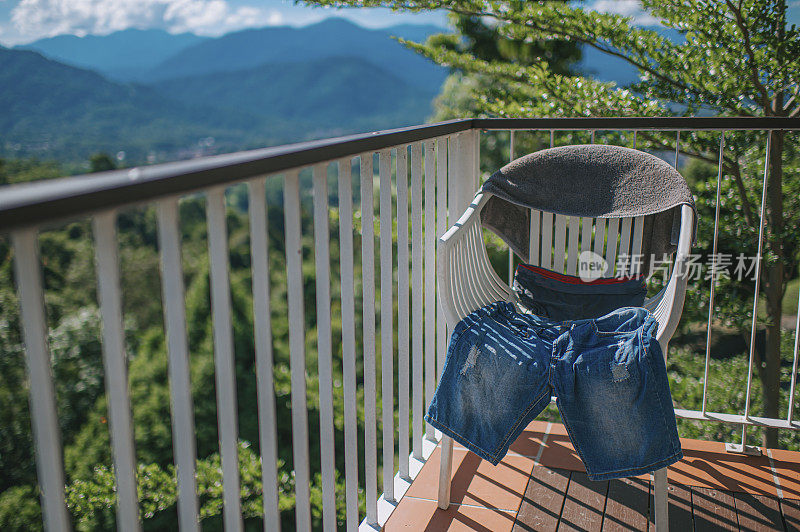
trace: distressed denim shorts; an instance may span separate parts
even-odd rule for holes
[[[657,322],[645,308],[623,307],[599,318],[556,322],[534,315],[517,313],[511,303],[495,302],[475,311],[457,324],[452,334],[442,375],[425,419],[433,426],[496,466],[523,430],[550,402],[553,394],[572,443],[582,460],[590,479],[603,480],[638,475],[670,465],[682,457],[664,359],[656,338]]]

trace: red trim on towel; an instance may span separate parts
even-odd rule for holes
[[[580,277],[564,274],[527,264],[519,264],[518,267],[522,267],[547,278],[571,284],[594,285],[602,285],[622,283],[634,280],[639,280],[643,278],[643,274],[635,276],[627,276],[615,278],[601,278],[590,281],[583,281]]]

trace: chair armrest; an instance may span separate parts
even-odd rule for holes
[[[480,211],[492,195],[488,193],[478,193],[459,219],[438,241],[437,258],[437,270],[438,292],[443,311],[448,324],[453,326],[470,313],[490,303],[511,300],[513,292],[495,273],[489,261],[483,241],[480,219]]]
[[[683,204],[681,212],[681,227],[678,245],[671,276],[660,300],[653,313],[659,324],[657,335],[657,339],[661,345],[663,353],[666,359],[668,344],[678,326],[682,314],[688,280],[688,272],[687,265],[691,248],[694,219],[694,212],[690,206]]]

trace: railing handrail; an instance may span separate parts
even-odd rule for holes
[[[655,130],[683,131],[690,130],[800,130],[800,118],[772,117],[563,117],[559,118],[485,118],[473,119],[473,128],[488,130],[550,130],[559,131],[582,130],[638,130],[642,131]]]
[[[331,138],[147,166],[143,166],[0,187],[0,233],[24,226],[47,224],[115,207],[149,201],[161,197],[191,193],[213,186],[239,182],[260,175],[277,174],[286,170],[328,161],[469,130],[473,127],[473,119],[458,119],[437,123]]]
[[[572,118],[497,118],[458,119],[436,123],[298,143],[155,165],[61,178],[0,188],[0,234],[19,227],[47,224],[115,207],[143,202],[161,197],[190,193],[212,186],[238,182],[259,175],[276,174],[289,169],[332,160],[474,129],[495,130],[779,130],[800,130],[800,118],[768,117],[615,117],[606,118],[576,117]]]

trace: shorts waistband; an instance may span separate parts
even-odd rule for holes
[[[519,264],[516,269],[515,277],[526,283],[534,283],[543,287],[567,293],[596,295],[605,294],[635,294],[644,290],[645,279],[643,275],[614,278],[602,278],[589,281],[584,281],[579,277],[555,272],[527,264]]]
[[[623,307],[601,317],[573,320],[555,321],[533,314],[519,314],[513,304],[503,301],[499,301],[482,308],[477,312],[486,312],[488,316],[495,312],[502,314],[504,318],[511,321],[524,320],[525,324],[536,329],[546,329],[550,331],[561,333],[568,331],[591,331],[595,333],[617,333],[622,334],[636,332],[643,328],[648,330],[655,326],[656,322],[650,311],[642,307]]]

